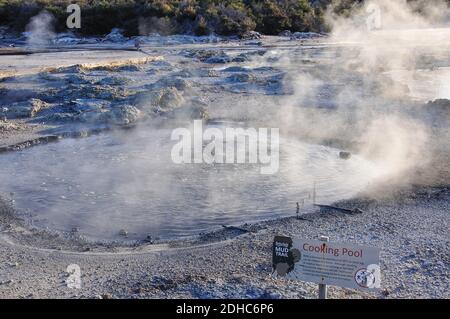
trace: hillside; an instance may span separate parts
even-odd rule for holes
[[[142,34],[157,33],[164,35],[178,33],[186,33],[200,35],[214,33],[222,35],[229,35],[240,34],[246,31],[254,30],[264,34],[278,34],[286,29],[293,32],[316,31],[326,31],[327,27],[324,22],[324,13],[331,0],[229,0],[222,1],[216,0],[158,0],[154,1],[136,0],[114,0],[110,1],[98,0],[81,0],[76,2],[80,5],[82,14],[82,27],[77,31],[84,35],[94,35],[108,33],[112,28],[117,27],[124,29],[127,36]],[[8,26],[18,32],[24,31],[30,19],[44,9],[50,12],[55,18],[55,26],[57,32],[65,31],[66,19],[69,14],[65,12],[67,5],[74,2],[69,0],[30,0],[26,1],[14,0],[0,0],[0,24]],[[344,0],[337,3],[336,10],[344,12],[353,5],[362,1],[352,0]]]

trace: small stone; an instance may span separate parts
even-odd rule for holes
[[[281,299],[282,297],[282,295],[280,293],[272,291],[266,291],[268,290],[264,291],[263,291],[260,296],[257,297],[260,299]]]
[[[119,235],[125,237],[129,236],[128,235],[128,231],[124,229],[122,229],[119,231]]]
[[[219,73],[215,70],[213,69],[209,69],[207,72],[207,76],[210,77],[219,77]]]
[[[145,292],[143,288],[141,287],[139,287],[135,289],[134,292],[136,294],[141,294]]]
[[[102,295],[101,294],[101,299],[113,299],[113,296],[111,294],[107,293],[106,293]]]
[[[145,242],[152,244],[153,244],[153,239],[151,235],[147,235],[144,241]]]
[[[339,157],[342,159],[349,159],[351,158],[351,154],[350,152],[342,151],[340,152],[339,153]]]

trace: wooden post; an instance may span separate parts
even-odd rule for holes
[[[319,284],[319,299],[327,299],[327,285],[323,284]],[[319,240],[326,242],[329,242],[329,237],[327,236],[320,236]]]

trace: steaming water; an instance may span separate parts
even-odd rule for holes
[[[17,208],[33,225],[61,231],[69,231],[76,226],[86,238],[97,240],[117,240],[120,229],[127,229],[130,239],[141,239],[149,235],[163,239],[187,236],[218,228],[223,224],[237,224],[295,214],[295,202],[305,200],[305,209],[311,208],[313,185],[316,181],[317,202],[325,204],[336,200],[350,197],[365,187],[377,174],[376,168],[368,161],[355,155],[348,160],[339,159],[339,150],[325,146],[282,140],[280,147],[280,169],[276,175],[260,175],[260,164],[173,164],[169,153],[175,142],[170,140],[171,129],[147,129],[125,134],[99,135],[81,139],[70,139],[0,156],[0,171],[2,178],[0,192],[13,192]]]
[[[416,100],[425,102],[436,99],[450,99],[450,67],[442,67],[440,68],[407,71],[403,70],[399,71],[392,71],[388,73],[395,81],[406,84],[410,91],[409,96]]]

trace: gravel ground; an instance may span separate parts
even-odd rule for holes
[[[175,242],[164,245],[142,245],[135,247],[113,247],[99,246],[53,237],[51,242],[45,232],[27,230],[3,209],[0,237],[0,298],[274,298],[316,298],[318,288],[313,284],[271,278],[271,244],[274,236],[279,234],[307,238],[316,238],[320,235],[328,235],[332,241],[341,241],[381,247],[382,289],[373,293],[330,287],[329,292],[331,298],[449,298],[450,274],[449,242],[450,202],[450,188],[421,188],[397,194],[391,198],[379,200],[357,199],[339,203],[343,207],[363,209],[364,213],[359,215],[350,215],[316,212],[305,215],[305,220],[298,220],[293,217],[246,226],[251,232],[239,235],[232,231],[227,231],[208,234],[192,242]],[[80,265],[82,282],[81,289],[69,289],[65,283],[68,276],[66,270],[69,264]],[[61,247],[54,247],[60,241]]]

